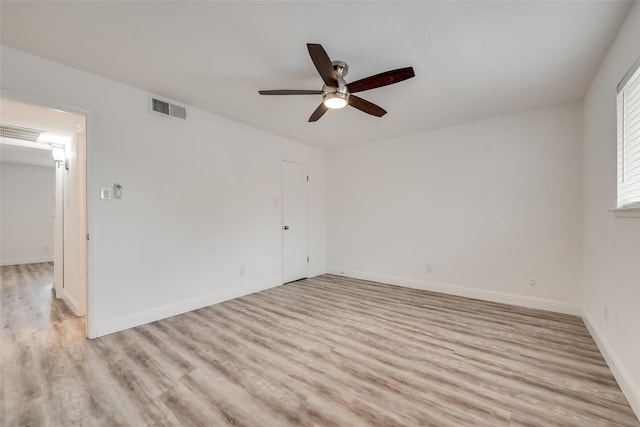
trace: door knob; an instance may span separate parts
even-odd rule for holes
[[[289,228],[290,227],[286,225],[282,228],[285,230],[288,230]]]

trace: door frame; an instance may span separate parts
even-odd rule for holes
[[[93,222],[89,220],[94,209],[95,202],[89,195],[89,189],[92,188],[89,178],[92,165],[90,150],[93,141],[89,130],[95,128],[95,115],[92,111],[85,108],[29,94],[6,89],[0,87],[0,97],[3,98],[36,105],[43,107],[57,109],[80,115],[84,115],[86,135],[84,145],[84,173],[80,178],[83,182],[85,204],[80,210],[85,222],[87,236],[93,235]],[[97,326],[95,316],[95,293],[93,288],[94,274],[93,244],[91,240],[87,240],[85,245],[80,245],[79,250],[84,252],[84,259],[85,283],[86,329],[85,333],[88,338],[97,338]]]

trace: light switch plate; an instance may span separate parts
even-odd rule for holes
[[[100,193],[100,199],[103,200],[112,200],[112,192],[110,187],[102,187]]]

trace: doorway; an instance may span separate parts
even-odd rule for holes
[[[286,161],[282,161],[282,230],[283,252],[283,283],[286,283],[308,277],[307,214],[307,191],[308,181],[307,166]]]
[[[55,296],[63,299],[67,305],[76,316],[85,316],[87,309],[87,296],[86,283],[87,279],[86,258],[86,185],[85,156],[86,136],[85,121],[83,117],[76,127],[66,146],[66,159],[62,162],[57,162],[56,186],[62,194],[62,199],[56,198],[57,214],[59,210],[63,221],[56,221],[56,233],[58,237],[54,242],[56,253],[62,253],[62,261],[54,264],[54,274],[57,278],[56,285],[56,291],[60,290],[60,294]]]
[[[14,161],[17,165],[37,161],[41,162],[43,167],[55,169],[55,210],[50,214],[53,218],[51,229],[53,244],[52,258],[53,262],[53,288],[56,298],[62,300],[75,316],[85,316],[87,312],[87,268],[86,219],[86,116],[34,103],[26,103],[16,99],[8,99],[4,97],[0,99],[3,133],[0,139],[0,145],[3,152],[8,151],[15,153]],[[26,264],[26,262],[6,261],[5,265]],[[19,134],[14,129],[23,129]],[[13,134],[3,130],[13,130]]]

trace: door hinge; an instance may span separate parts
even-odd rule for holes
[[[88,232],[86,235],[86,240],[89,241],[90,240],[90,236]]]
[[[309,180],[309,176],[307,174],[307,183]]]
[[[309,257],[307,257],[307,262],[309,262]]]

